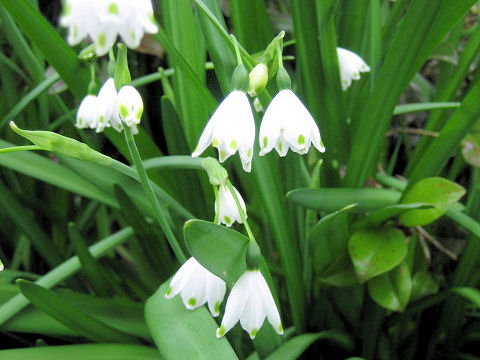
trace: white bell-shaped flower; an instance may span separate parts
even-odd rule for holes
[[[101,132],[106,127],[113,126],[117,131],[121,131],[121,127],[119,128],[120,121],[118,112],[117,107],[117,93],[114,82],[115,79],[109,78],[101,88],[97,97],[99,105],[98,116],[97,132]]]
[[[211,314],[215,317],[219,315],[220,304],[222,303],[226,290],[226,285],[224,281],[204,268],[195,258],[191,257],[181,267],[174,276],[170,283],[165,295],[166,299],[171,299],[179,293],[185,306],[188,310],[193,310],[207,303]]]
[[[224,336],[239,320],[243,329],[247,331],[252,339],[256,336],[266,317],[276,332],[281,335],[283,331],[279,313],[269,288],[263,276],[259,270],[248,270],[240,277],[233,287],[228,297],[226,305],[225,312],[221,325],[216,332],[217,338]]]
[[[260,155],[263,156],[275,148],[280,156],[285,156],[289,149],[300,154],[307,154],[312,143],[321,153],[325,151],[317,124],[309,112],[295,94],[290,90],[281,90],[274,98],[269,105],[264,115],[259,131]]]
[[[362,58],[353,52],[343,48],[337,47],[337,52],[339,64],[340,71],[341,83],[343,91],[347,90],[350,86],[353,80],[358,80],[361,78],[360,73],[363,72],[369,72],[370,70],[369,66],[366,64]]]
[[[197,146],[192,156],[197,157],[211,144],[218,149],[220,162],[223,162],[238,150],[243,168],[247,172],[251,172],[251,163],[253,155],[253,147],[255,135],[255,125],[252,111],[246,93],[239,90],[234,90],[226,97],[218,107],[208,122],[200,138]]]
[[[236,221],[239,223],[243,223],[242,219],[234,198],[230,191],[226,186],[223,185],[219,187],[218,196],[218,202],[219,200],[218,209],[218,217],[219,221],[229,227]],[[242,197],[235,187],[233,187],[239,201],[241,207],[246,217],[247,217],[245,203]]]
[[[130,127],[134,127],[140,123],[141,118],[144,109],[143,105],[143,101],[139,93],[133,86],[128,85],[122,87],[118,93],[117,102],[117,107],[119,114],[120,118],[126,125]]]
[[[96,128],[97,121],[99,109],[99,105],[97,97],[93,95],[87,95],[80,104],[76,117],[76,121],[75,126],[80,129],[87,128]]]

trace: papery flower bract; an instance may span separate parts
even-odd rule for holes
[[[250,172],[253,153],[253,147],[255,135],[255,125],[252,111],[246,93],[238,90],[234,90],[226,97],[218,107],[208,122],[200,138],[197,146],[192,156],[197,157],[211,144],[219,150],[219,161],[222,162],[238,151],[240,156],[244,171]]]
[[[219,221],[229,227],[236,221],[239,223],[243,223],[242,219],[234,198],[230,191],[226,186],[223,185],[219,187],[218,195],[219,207],[219,213],[218,215]],[[233,187],[243,211],[247,218],[245,203],[242,197],[238,191]]]
[[[133,86],[128,85],[122,87],[118,93],[117,102],[117,108],[121,119],[127,126],[132,127],[140,123],[141,118],[144,109],[143,105],[143,101],[139,93]]]
[[[343,48],[337,47],[337,52],[340,71],[341,82],[342,88],[345,92],[350,86],[353,80],[360,80],[360,72],[369,72],[370,70],[369,66],[366,64],[362,58],[353,52]]]
[[[87,128],[96,128],[96,124],[99,110],[99,105],[97,97],[93,95],[87,95],[80,104],[76,117],[76,121],[75,126],[80,129]]]
[[[264,115],[260,128],[259,140],[261,149],[259,154],[262,156],[269,152],[275,147],[279,155],[283,157],[287,154],[289,148],[293,151],[302,154],[307,154],[312,143],[321,153],[325,151],[317,124],[309,112],[295,94],[290,90],[281,90],[274,98],[269,105]]]
[[[226,305],[225,312],[221,325],[216,332],[217,338],[224,336],[239,320],[243,329],[247,331],[253,340],[261,327],[266,317],[276,332],[281,335],[283,331],[279,313],[269,288],[263,276],[259,270],[247,270],[238,280],[233,287],[228,297]]]
[[[185,262],[177,272],[172,279],[165,295],[168,300],[180,293],[183,303],[188,310],[193,310],[203,305],[208,302],[208,306],[211,313],[214,317],[218,316],[220,305],[223,301],[226,290],[226,286],[225,282],[202,266],[195,258],[191,257]]]

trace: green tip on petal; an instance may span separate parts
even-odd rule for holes
[[[252,148],[249,148],[247,151],[247,158],[250,158],[252,155],[252,150],[253,152]]]
[[[166,297],[170,296],[170,295],[172,291],[172,287],[170,285],[167,289],[166,293],[165,294]]]
[[[233,150],[236,150],[237,148],[237,142],[236,140],[232,140],[230,144],[230,148]]]
[[[217,316],[220,312],[220,302],[217,301],[214,305],[214,311],[216,315],[217,313]]]
[[[258,329],[254,328],[250,333],[251,340],[252,338],[253,340],[256,336],[258,332]]]
[[[282,324],[280,324],[277,329],[277,332],[279,335],[283,335],[284,331]]]
[[[298,138],[298,144],[300,145],[304,145],[305,143],[305,139],[304,135],[300,134]]]
[[[98,37],[98,41],[97,41],[100,47],[103,48],[106,46],[106,35],[105,33],[101,33]]]
[[[267,147],[268,143],[268,137],[264,137],[263,140],[263,148]]]
[[[216,334],[217,338],[223,337],[225,335],[226,331],[226,330],[223,324],[217,329],[217,333]]]
[[[119,106],[119,110],[122,117],[125,118],[127,117],[129,113],[127,107],[123,104]]]
[[[118,14],[118,7],[116,3],[111,3],[108,7],[108,13],[113,14]]]
[[[212,141],[212,146],[214,147],[218,147],[219,142],[218,138],[214,138]]]
[[[227,216],[225,216],[224,219],[227,224],[230,224],[231,223],[231,219]]]
[[[188,301],[188,305],[193,306],[191,307],[195,306],[196,302],[197,302],[195,298],[190,298]]]

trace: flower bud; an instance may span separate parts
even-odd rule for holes
[[[89,147],[88,145],[71,138],[67,137],[48,131],[29,131],[18,128],[12,120],[10,123],[11,129],[21,136],[27,139],[44,150],[58,153],[70,156],[71,157],[102,165],[111,165],[112,159]]]
[[[128,126],[131,127],[140,123],[141,117],[143,113],[143,102],[141,97],[138,91],[134,87],[130,86],[123,86],[120,90],[118,94],[117,102],[117,106],[121,120]]]
[[[267,65],[263,63],[259,63],[250,71],[249,76],[249,81],[248,94],[252,97],[257,96],[260,92],[264,90],[268,82],[268,69]]]
[[[219,160],[209,157],[202,160],[202,168],[206,171],[209,178],[210,184],[218,186],[224,185],[228,177],[228,173],[218,161]]]

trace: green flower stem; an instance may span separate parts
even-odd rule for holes
[[[78,257],[74,256],[53,269],[49,272],[35,281],[36,284],[49,289],[53,287],[74,274],[80,270],[81,264]],[[88,248],[93,258],[97,259],[105,255],[116,247],[126,242],[134,233],[133,228],[132,227],[128,227],[102,240]],[[6,302],[0,307],[0,326],[2,325],[11,318],[23,309],[29,304],[29,300],[21,294],[17,294]]]
[[[175,211],[180,215],[186,219],[196,218],[194,215],[184,207],[176,200],[167,193],[156,184],[151,181],[149,181],[154,191],[159,197],[163,201]],[[112,159],[113,161],[110,165],[112,168],[140,182],[140,178],[136,170],[116,160]],[[176,168],[185,169],[186,167],[181,164],[172,165],[175,163],[175,158],[174,161],[166,161],[171,167]],[[146,166],[145,169],[157,167],[163,167],[161,166]],[[162,158],[154,158],[153,160],[159,160],[164,159]],[[163,164],[163,162],[159,161],[159,162]]]
[[[16,146],[4,148],[0,149],[0,153],[7,153],[19,151],[25,151],[38,150],[42,150],[44,149],[36,145],[27,145],[25,146]]]
[[[136,144],[131,130],[128,126],[124,126],[125,138],[141,183],[146,194],[151,204],[157,218],[157,220],[163,231],[177,259],[180,263],[184,263],[186,261],[186,257],[170,227],[161,207],[155,195],[146,171],[144,167]]]
[[[240,203],[236,193],[230,181],[231,180],[227,180],[226,185],[233,197],[240,214],[240,216],[243,222],[243,224],[245,228],[249,238],[252,242],[256,243],[256,241],[247,220],[246,215],[243,210]]]
[[[218,188],[217,186],[213,186],[214,193],[215,199],[215,213],[214,224],[219,224],[219,201],[218,192]]]
[[[157,168],[180,169],[204,170],[202,166],[202,161],[206,158],[194,158],[190,156],[184,155],[173,155],[169,156],[157,157],[149,159],[143,161],[143,166],[147,169]]]

